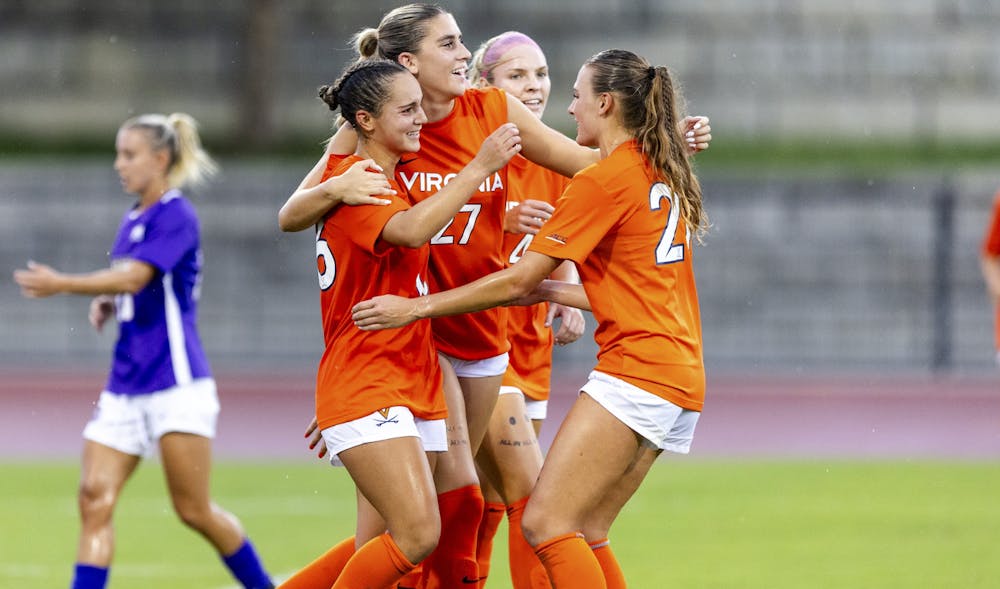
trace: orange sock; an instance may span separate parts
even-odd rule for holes
[[[424,562],[424,574],[421,587],[428,589],[453,589],[478,583],[478,567],[476,561],[476,543],[484,506],[483,496],[478,485],[468,485],[438,495],[439,510],[441,519],[441,534],[437,547]]]
[[[329,589],[336,581],[344,567],[355,551],[355,537],[353,536],[342,541],[299,571],[280,585],[280,589]]]
[[[344,568],[332,589],[384,589],[393,585],[415,567],[400,550],[388,532],[368,542],[355,552]]]
[[[608,589],[626,589],[626,584],[623,572],[612,550],[608,538],[603,539],[589,544],[603,572],[606,584]]]
[[[580,534],[574,532],[550,539],[537,546],[535,550],[548,573],[553,589],[607,589],[600,566],[586,542]]]
[[[524,509],[530,496],[526,497],[507,506],[510,568],[513,589],[551,589],[549,578],[542,564],[534,550],[525,539],[521,527],[521,521]]]
[[[420,585],[423,572],[423,568],[422,563],[419,563],[408,573],[399,580],[394,587],[394,589],[417,589],[422,586]]]
[[[503,519],[506,508],[503,503],[486,502],[479,528],[477,542],[477,560],[480,589],[484,588],[489,573],[494,539],[499,526]]]

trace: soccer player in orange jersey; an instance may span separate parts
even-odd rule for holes
[[[995,319],[995,342],[997,363],[1000,364],[1000,191],[995,198],[990,222],[982,244],[981,253],[981,266],[988,293],[994,307]]]
[[[505,512],[509,519],[508,551],[513,589],[529,589],[550,586],[540,561],[521,533],[521,516],[541,468],[543,458],[537,437],[546,416],[550,385],[553,343],[566,344],[580,338],[586,325],[580,310],[556,304],[541,303],[537,305],[508,308],[507,337],[510,344],[509,362],[487,432],[476,458],[480,471],[480,483],[486,503],[478,537],[477,554],[481,587],[486,587],[494,537]],[[542,117],[552,88],[545,55],[534,40],[520,32],[508,31],[492,38],[481,45],[472,58],[468,79],[475,88],[497,87],[522,102],[536,117]],[[527,249],[538,230],[551,214],[555,203],[570,179],[517,155],[508,165],[507,211],[503,249],[507,264],[514,264]],[[568,260],[558,267],[552,278],[578,282],[575,265]],[[553,334],[552,323],[557,316],[561,319],[558,333]]]
[[[512,266],[460,288],[415,299],[384,296],[357,304],[352,312],[356,324],[363,329],[387,329],[427,317],[473,311],[503,304],[541,298],[592,310],[598,323],[594,338],[599,345],[598,362],[554,440],[523,518],[524,535],[542,560],[555,589],[597,589],[624,582],[607,577],[621,574],[617,565],[599,559],[586,541],[606,538],[610,526],[662,451],[688,452],[704,400],[705,383],[699,310],[692,263],[692,235],[700,235],[706,224],[699,185],[688,160],[688,152],[679,125],[679,98],[669,71],[625,50],[609,50],[589,58],[577,76],[570,111],[577,123],[577,142],[599,148],[601,161],[577,174],[521,260]],[[542,281],[567,258],[578,264],[583,286]]]
[[[530,160],[568,176],[597,161],[597,151],[581,146],[541,123],[520,101],[497,89],[468,89],[465,77],[470,53],[463,44],[461,32],[453,16],[437,5],[409,4],[386,13],[377,29],[364,30],[355,39],[361,57],[376,55],[401,63],[416,76],[423,91],[422,106],[429,120],[422,130],[420,151],[402,162],[395,172],[400,183],[416,202],[436,194],[469,160],[484,137],[503,123],[512,122],[519,128],[523,155]],[[461,386],[464,404],[459,410],[449,411],[449,449],[474,456],[485,434],[507,365],[506,315],[502,309],[491,309],[456,317],[442,318],[431,323],[434,340],[444,359],[454,368]],[[432,292],[460,285],[505,267],[502,240],[506,203],[507,172],[504,168],[483,182],[478,191],[443,230],[432,238],[429,285]],[[440,560],[461,562],[473,570],[479,522],[472,523],[469,514],[483,511],[483,499],[477,482],[441,492],[442,523],[450,529],[436,553]],[[329,155],[352,153],[357,137],[351,126],[342,126],[327,146],[327,151],[282,209],[292,226],[309,222],[316,210],[314,197]],[[691,131],[694,149],[704,149],[711,137],[707,125],[695,129],[698,119],[678,123]],[[460,468],[465,460],[453,460]]]
[[[316,250],[326,348],[319,365],[316,393],[316,420],[332,462],[346,467],[361,494],[381,517],[383,532],[354,551],[338,574],[333,587],[389,587],[411,570],[437,546],[440,524],[433,470],[439,454],[447,451],[446,407],[440,370],[427,321],[377,335],[358,330],[349,319],[350,306],[368,293],[427,294],[427,241],[460,209],[483,180],[502,168],[520,148],[515,126],[506,124],[487,138],[478,154],[436,195],[412,206],[407,200],[390,195],[386,206],[337,207],[322,217],[317,226]],[[402,154],[418,151],[420,133],[427,119],[421,107],[421,89],[413,75],[398,63],[385,60],[363,60],[349,67],[335,85],[321,88],[321,97],[356,128],[359,138],[355,154],[335,163],[327,173],[335,176],[368,157],[391,180]],[[329,586],[323,562],[307,566],[282,587]],[[400,195],[406,194],[392,179],[388,184]]]
[[[485,90],[467,89],[465,74],[470,54],[461,41],[461,33],[452,15],[433,5],[409,5],[393,10],[383,18],[378,30],[370,29],[358,34],[356,41],[361,57],[377,55],[399,62],[416,75],[423,91],[422,106],[429,120],[422,130],[419,152],[406,158],[395,170],[400,186],[417,202],[435,195],[471,159],[483,138],[507,121],[517,124],[523,141],[528,133],[536,154],[568,175],[596,160],[596,154],[544,126],[518,101],[495,89]],[[448,530],[433,557],[424,565],[426,576],[422,583],[429,587],[443,585],[441,570],[463,569],[462,579],[478,580],[476,557],[477,534],[484,504],[474,469],[464,472],[483,438],[507,364],[506,316],[504,310],[492,310],[433,323],[432,328],[437,348],[456,372],[463,392],[458,406],[449,411],[449,463],[459,472],[451,473],[449,485],[438,485],[442,523]],[[484,181],[477,192],[444,229],[432,238],[429,286],[433,292],[465,283],[505,266],[501,240],[506,208],[506,170],[502,170]],[[318,185],[327,160],[325,156],[282,209],[291,226],[310,223],[317,201],[314,187]],[[343,126],[328,145],[327,156],[352,152],[357,137],[350,126]]]

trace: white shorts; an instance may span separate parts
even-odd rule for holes
[[[452,357],[442,353],[440,354],[449,361],[458,377],[472,378],[479,377],[486,377],[503,375],[507,369],[509,361],[509,356],[506,352],[500,355],[489,358],[478,360],[463,360]]]
[[[531,420],[536,421],[542,421],[546,419],[547,415],[548,400],[536,400],[525,398],[526,413]]]
[[[201,378],[186,384],[148,394],[134,395],[117,394],[105,390],[101,393],[93,416],[84,428],[83,437],[127,454],[141,456],[151,453],[160,437],[167,433],[178,432],[194,434],[214,439],[220,407],[214,378]]]
[[[505,385],[500,387],[499,395],[510,394],[516,394],[521,395],[524,399],[527,417],[534,421],[539,421],[544,420],[547,416],[547,412],[548,400],[534,400],[526,397],[520,389],[513,386]]]
[[[618,378],[596,371],[591,371],[588,382],[581,389],[631,429],[660,449],[682,454],[689,453],[696,425],[701,412],[685,409]]]
[[[428,420],[415,417],[407,407],[396,406],[370,414],[358,419],[326,428],[321,432],[328,451],[331,465],[336,466],[344,466],[338,457],[339,453],[354,447],[369,443],[404,437],[419,437],[425,452],[443,452],[448,450],[447,430],[444,419]]]

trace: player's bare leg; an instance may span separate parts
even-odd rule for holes
[[[645,440],[641,440],[642,448],[636,458],[636,463],[621,479],[620,484],[612,488],[595,508],[590,511],[581,530],[589,543],[608,537],[611,526],[625,505],[638,489],[642,481],[657,458],[663,452]]]
[[[474,457],[479,449],[488,427],[493,411],[498,399],[500,386],[503,378],[503,374],[495,376],[481,377],[462,377],[458,378],[463,393],[469,440],[471,445],[471,453]]]
[[[466,420],[465,405],[458,379],[450,363],[444,358],[440,358],[443,384],[449,414],[446,420],[449,451],[438,454],[434,478],[443,533],[438,547],[423,564],[423,578],[421,585],[451,587],[466,583],[468,579],[478,580],[478,568],[476,564],[476,540],[483,507],[483,500],[473,459]]]
[[[90,440],[85,440],[78,493],[78,507],[81,519],[81,529],[77,552],[77,562],[106,568],[110,565],[114,550],[113,513],[123,486],[140,462],[140,457],[127,454]]]
[[[444,390],[448,411],[446,422],[449,450],[439,454],[434,471],[435,485],[439,494],[465,486],[479,483],[473,459],[465,402],[461,385],[449,361],[445,358],[439,357],[442,373]]]
[[[477,455],[477,464],[491,484],[484,492],[488,504],[483,518],[484,526],[479,535],[479,559],[481,580],[487,576],[490,569],[490,548],[499,521],[494,511],[499,503],[506,514],[510,525],[507,550],[512,583],[515,588],[548,586],[544,570],[533,550],[523,538],[520,524],[524,506],[532,491],[542,466],[543,458],[535,430],[521,394],[501,394],[494,410],[487,433]]]
[[[585,393],[581,393],[563,423],[547,456],[531,499],[526,508],[522,524],[527,541],[534,546],[551,538],[581,531],[590,524],[594,510],[602,510],[607,515],[624,505],[644,478],[659,452]],[[614,497],[609,503],[605,503],[607,497]]]
[[[477,463],[504,502],[510,504],[530,494],[541,470],[543,458],[531,420],[527,417],[523,396],[519,394],[504,394],[499,397],[482,444],[477,455]]]
[[[440,534],[440,520],[437,504],[437,495],[432,483],[432,475],[419,439],[412,437],[403,437],[357,446],[341,452],[339,456],[360,491],[386,522],[386,528],[401,552],[411,563],[419,563],[435,548]]]
[[[164,434],[160,439],[160,451],[168,489],[174,509],[181,521],[205,537],[220,554],[228,555],[239,549],[244,540],[244,531],[237,518],[213,502],[210,497],[211,439],[199,435],[175,432]]]

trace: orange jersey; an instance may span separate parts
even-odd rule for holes
[[[427,294],[426,273],[429,247],[410,248],[389,244],[379,237],[391,216],[409,208],[409,204],[397,197],[389,197],[392,202],[386,206],[337,206],[317,227],[317,259],[325,349],[318,370],[316,394],[316,415],[321,429],[353,420],[390,406],[406,406],[417,418],[442,420],[447,414],[442,387],[442,379],[428,321],[418,321],[402,328],[380,331],[360,331],[351,320],[351,308],[360,301],[384,294],[412,297]],[[324,175],[324,179],[343,172],[361,157],[349,156]]]
[[[992,212],[989,226],[983,241],[981,250],[983,255],[993,257],[1000,256],[1000,192],[998,192],[994,200]]]
[[[544,326],[549,306],[545,303],[532,306],[514,306],[508,308],[507,337],[510,343],[509,364],[503,379],[503,385],[519,388],[528,398],[535,400],[546,400],[549,396],[552,362],[553,337],[552,328]],[[513,208],[525,200],[537,200],[555,204],[570,179],[536,164],[519,155],[514,157],[508,165],[508,178],[507,209]],[[514,264],[524,253],[534,238],[530,234],[504,233],[504,249],[508,264]]]
[[[988,257],[996,257],[1000,256],[1000,192],[998,192],[995,198],[988,230],[984,238],[981,250],[982,255]],[[1000,305],[995,307],[995,319],[994,323],[995,333],[995,344],[997,349],[1000,350]]]
[[[397,168],[396,178],[415,203],[434,195],[475,157],[486,137],[507,121],[506,95],[502,91],[469,89],[462,97],[456,99],[454,109],[445,119],[423,125],[420,136],[420,152],[403,157]],[[430,285],[432,292],[438,292],[466,284],[504,267],[502,240],[506,198],[507,173],[505,168],[486,179],[457,215],[431,240]],[[506,335],[506,309],[499,308],[462,315],[432,319],[432,328],[438,349],[451,356],[465,360],[478,360],[500,355],[509,348]]]
[[[595,338],[599,348],[596,370],[619,378],[686,409],[700,411],[704,405],[705,381],[699,308],[692,263],[689,231],[666,184],[655,181],[635,141],[629,141],[615,149],[608,157],[575,175],[553,213],[528,249],[559,259],[570,259],[576,262],[597,323]]]

